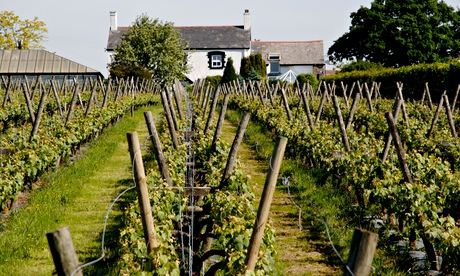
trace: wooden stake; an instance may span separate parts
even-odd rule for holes
[[[211,105],[208,115],[208,116],[204,130],[204,135],[206,135],[209,130],[211,126],[211,124],[214,114],[218,99],[220,90],[220,88],[217,88],[214,95]]]
[[[230,95],[230,93],[226,93],[228,94],[225,94],[220,112],[217,124],[213,138],[213,140],[211,146],[211,152],[214,152],[216,149],[217,142],[221,134],[226,111],[228,102]]]
[[[170,110],[168,106],[168,102],[165,94],[167,93],[164,91],[162,91],[161,94],[162,103],[163,107],[163,110],[167,120],[168,126],[169,131],[171,136],[172,142],[174,149],[178,149],[179,145],[176,132],[175,133],[175,129],[172,117],[171,118]]]
[[[78,258],[76,254],[69,230],[67,227],[64,227],[59,229],[54,232],[50,232],[45,235],[48,241],[49,248],[51,252],[54,264],[56,269],[57,275],[62,276],[70,276],[75,270],[76,272],[72,275],[79,276],[83,276],[81,270],[76,271],[78,267]]]
[[[382,154],[381,158],[382,162],[385,162],[388,156],[392,140],[392,136],[390,132],[391,131],[389,131],[386,137],[386,142]],[[397,97],[396,98],[396,102],[397,100],[396,107],[393,117],[394,117],[395,124],[397,123],[398,117],[402,104],[402,100]]]
[[[232,173],[238,149],[244,137],[245,132],[250,119],[250,114],[249,112],[245,112],[239,124],[236,135],[233,141],[232,145],[222,177],[220,184],[220,188],[224,187],[227,183],[228,179]]]
[[[179,131],[179,125],[177,120],[176,113],[174,107],[174,102],[173,104],[170,94],[170,90],[168,86],[166,89],[166,93],[165,93],[168,104],[166,105],[169,107],[171,116],[173,122],[174,128],[177,131]]]
[[[29,142],[32,142],[33,138],[34,138],[38,131],[39,126],[45,104],[47,93],[46,88],[42,85],[44,84],[40,83],[40,90],[42,90],[42,92],[39,104],[37,113],[35,117],[35,119],[31,133],[29,138]]]
[[[405,154],[399,134],[396,128],[395,122],[393,116],[390,112],[386,112],[385,115],[392,137],[397,153],[398,157],[402,170],[405,182],[409,183],[413,183],[411,174],[408,167],[406,159]]]
[[[312,130],[314,129],[314,124],[312,116],[309,105],[307,96],[306,96],[302,90],[300,94],[304,110],[306,114],[308,123],[311,131]]]
[[[287,137],[280,137],[274,149],[270,162],[269,169],[260,201],[256,219],[255,221],[251,238],[247,253],[246,259],[247,271],[253,271],[255,267],[259,250],[263,237],[264,231],[273,197],[273,195],[278,177],[279,172],[287,143]]]
[[[451,109],[452,112],[455,112],[455,109],[459,93],[460,93],[460,83],[457,87],[457,88],[454,98]]]
[[[35,119],[35,115],[33,109],[32,103],[30,98],[29,95],[29,86],[27,85],[27,81],[25,81],[22,85],[23,88],[22,89],[24,97],[25,97],[26,103],[30,118],[32,124],[34,124]]]
[[[430,128],[426,135],[426,136],[428,139],[431,135],[435,127],[438,120],[440,111],[443,105],[444,100],[444,96],[446,93],[446,91],[444,91],[442,95],[433,118],[432,121]]]
[[[133,166],[139,205],[142,223],[143,227],[144,237],[147,249],[149,255],[154,249],[158,247],[158,242],[156,236],[148,192],[145,173],[144,168],[140,146],[138,136],[136,131],[131,133],[127,133],[127,137],[131,162]]]
[[[289,121],[293,120],[292,119],[292,115],[291,110],[290,110],[288,101],[285,90],[283,89],[280,90],[282,97],[283,103],[286,113],[287,116]]]
[[[346,126],[345,128],[347,129],[350,128],[354,118],[354,115],[358,106],[358,105],[360,98],[360,94],[358,93],[356,93],[354,98],[352,104],[350,111],[348,115]]]
[[[65,122],[65,125],[67,125],[71,118],[73,114],[74,109],[76,104],[78,91],[79,87],[78,88],[78,84],[75,79],[74,82],[75,86],[74,88],[74,92],[72,97],[71,104],[69,108]]]
[[[347,135],[346,130],[341,111],[336,95],[332,95],[333,102],[335,111],[336,111],[338,123],[342,134],[342,141],[344,145],[346,151],[349,152],[351,151]]]
[[[316,117],[315,126],[319,123],[322,112],[325,102],[327,98],[327,92],[328,94],[327,89],[323,94],[321,100]]]
[[[153,146],[154,152],[162,177],[169,186],[174,186],[171,178],[166,160],[164,156],[162,144],[155,126],[152,113],[149,111],[144,112],[144,116],[148,130]]]
[[[457,138],[457,133],[456,131],[454,122],[452,113],[450,107],[449,100],[447,94],[444,94],[443,96],[444,98],[445,108],[449,124],[451,131],[451,133],[454,138]]]
[[[373,258],[377,245],[378,238],[378,234],[374,233],[361,229],[355,229],[352,239],[352,242],[348,261],[347,265],[355,276],[364,276],[369,275],[371,271]],[[351,275],[346,269],[344,274],[348,276]]]

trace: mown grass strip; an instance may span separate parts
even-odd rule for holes
[[[271,222],[274,227],[276,232],[277,270],[280,275],[329,275],[340,274],[336,267],[329,262],[330,252],[324,250],[326,246],[325,240],[315,231],[305,225],[303,231],[300,231],[298,224],[298,209],[292,204],[284,187],[278,186],[275,192],[270,214]],[[242,165],[242,169],[250,176],[252,181],[255,185],[256,197],[255,204],[258,204],[264,183],[269,159],[272,153],[274,145],[274,135],[268,132],[260,125],[255,122],[251,122],[248,126],[246,133],[245,140],[238,153],[238,157]],[[232,110],[228,110],[226,117],[228,121],[224,124],[224,130],[223,139],[228,142],[233,138],[236,125],[242,113]],[[292,170],[294,162],[286,158],[282,164],[281,176],[288,171]],[[305,183],[305,187],[314,187],[314,179],[306,175],[302,175],[302,179]],[[301,172],[300,167],[296,171]],[[321,195],[326,198],[324,194]]]
[[[131,174],[126,139],[126,133],[132,131],[138,131],[141,137],[146,137],[147,131],[143,118],[143,111],[150,110],[155,114],[159,114],[160,110],[159,106],[139,108],[132,116],[127,115],[112,127],[108,129],[95,140],[84,147],[82,157],[72,164],[47,174],[39,180],[44,183],[42,188],[31,192],[27,205],[13,213],[9,219],[1,225],[0,234],[0,275],[49,275],[54,271],[54,267],[46,240],[45,233],[64,226],[69,227],[80,262],[84,262],[98,257],[100,253],[100,240],[106,209],[118,192],[130,185]],[[115,223],[116,212],[110,215],[109,226]]]

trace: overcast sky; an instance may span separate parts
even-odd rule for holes
[[[166,21],[170,21],[179,26],[190,25],[242,25],[244,8],[251,11],[252,39],[271,40],[323,40],[325,53],[334,41],[349,29],[350,21],[350,13],[357,10],[361,6],[369,6],[372,0],[324,0],[320,1],[292,0],[275,1],[271,0],[239,0],[227,1],[205,0],[168,0],[162,1],[146,0],[0,0],[0,10],[12,10],[22,18],[32,18],[36,16],[47,24],[48,30],[47,40],[44,44],[47,49],[60,55],[98,70],[107,75],[105,49],[108,37],[109,23],[109,11],[118,11],[118,26],[130,25],[138,15],[143,14]],[[451,5],[459,9],[460,0],[446,0]]]

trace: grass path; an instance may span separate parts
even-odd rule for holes
[[[69,227],[80,262],[85,262],[99,257],[101,253],[100,242],[106,210],[116,195],[130,184],[131,173],[129,164],[130,160],[126,139],[126,132],[138,131],[142,144],[147,133],[143,117],[143,111],[150,110],[158,117],[160,106],[138,109],[132,117],[128,114],[111,128],[106,130],[99,138],[92,142],[82,150],[82,156],[72,164],[50,173],[42,178],[44,187],[31,193],[27,204],[8,219],[4,224],[0,225],[0,275],[51,275],[54,270],[53,264],[46,240],[45,233],[65,226]],[[109,229],[114,227],[116,211],[109,218]]]
[[[287,193],[278,187],[275,191],[269,217],[272,225],[275,228],[276,238],[275,248],[277,252],[277,270],[282,275],[333,275],[339,273],[336,268],[329,266],[326,262],[326,256],[317,250],[317,248],[324,245],[324,241],[320,240],[314,239],[308,228],[301,231],[298,225],[298,210],[291,202]],[[268,163],[258,160],[256,152],[246,143],[242,143],[238,152],[238,157],[244,172],[251,177],[251,181],[255,183],[256,203],[257,205],[260,198],[266,175]],[[235,112],[228,109],[227,114],[230,113],[232,123],[225,121],[223,128],[223,132],[222,139],[228,143],[231,144],[235,135],[236,127],[234,118]],[[272,143],[267,136],[264,141],[257,141],[260,143]],[[270,148],[270,154],[274,147],[274,143]]]

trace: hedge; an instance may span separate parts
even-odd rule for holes
[[[444,90],[447,90],[448,95],[452,97],[456,94],[457,87],[460,83],[460,61],[454,61],[449,63],[420,64],[395,68],[383,68],[379,70],[357,71],[336,74],[323,77],[322,80],[329,82],[335,81],[337,83],[343,82],[351,87],[351,83],[359,80],[361,83],[366,82],[381,82],[380,94],[384,97],[393,98],[397,91],[396,82],[400,81],[404,83],[403,92],[404,96],[409,99],[418,100],[422,98],[425,82],[429,83],[430,91],[433,101],[438,101]]]

